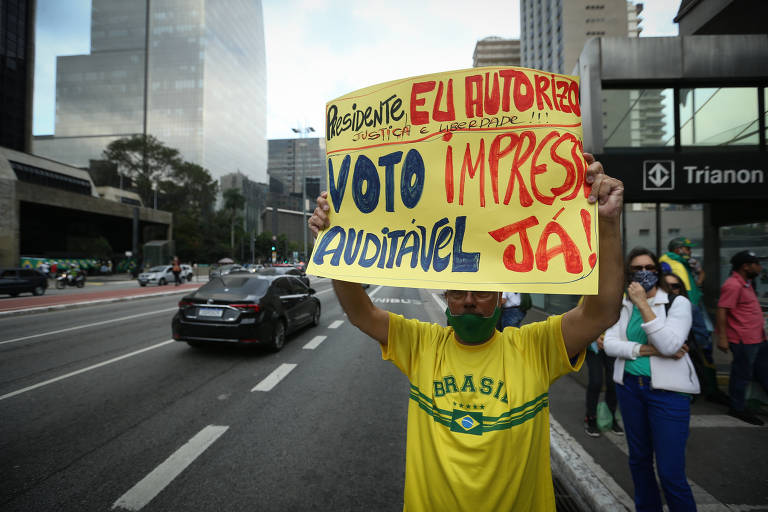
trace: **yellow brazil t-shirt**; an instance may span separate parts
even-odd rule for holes
[[[584,359],[583,350],[572,367],[565,349],[561,329],[561,316],[553,316],[545,321],[526,325],[519,329],[510,327],[479,346],[462,345],[455,340],[452,328],[410,319],[390,313],[388,345],[382,349],[384,359],[392,360],[408,377],[411,384],[408,416],[404,510],[411,511],[538,511],[556,510],[550,467],[548,393],[549,385],[560,376],[579,369]]]

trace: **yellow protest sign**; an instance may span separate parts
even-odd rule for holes
[[[327,179],[331,226],[317,237],[307,272],[343,280],[410,287],[576,294],[597,294],[598,256],[597,206],[587,204],[586,164],[583,158],[578,78],[516,67],[494,67],[469,69],[398,80],[362,89],[329,102],[326,108]]]

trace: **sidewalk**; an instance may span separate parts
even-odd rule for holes
[[[104,303],[108,303],[152,297],[183,294],[199,288],[205,282],[193,282],[177,286],[169,285],[160,287],[156,286],[149,287],[128,287],[90,290],[86,289],[68,289],[71,293],[64,293],[52,295],[47,294],[42,296],[22,295],[14,298],[8,297],[0,299],[0,317],[58,310]]]
[[[686,470],[699,511],[768,511],[768,426],[757,427],[728,416],[726,407],[698,398],[692,405],[690,436],[687,445]],[[585,364],[580,372],[563,377],[554,383],[550,392],[551,434],[551,453],[553,472],[585,510],[611,512],[619,510],[634,510],[633,487],[628,464],[626,438],[606,431],[600,438],[591,438],[584,433],[585,400],[588,371]],[[727,392],[727,372],[731,355],[724,354],[716,359],[722,389]],[[526,321],[542,320],[546,315],[539,311],[530,311]],[[761,418],[768,420],[765,406]]]

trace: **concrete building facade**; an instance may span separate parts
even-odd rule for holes
[[[496,66],[521,66],[520,39],[506,39],[495,36],[490,36],[477,41],[473,54],[473,67]]]
[[[173,222],[172,213],[142,207],[120,198],[136,199],[135,194],[121,192],[113,197],[105,191],[101,191],[106,198],[102,197],[87,171],[29,154],[0,147],[0,222],[0,267],[18,266],[21,257],[77,257],[86,256],[83,242],[101,237],[108,242],[113,252],[119,254],[130,251],[137,255],[142,244],[154,238],[172,240]]]
[[[520,0],[521,50],[521,66],[558,73],[573,74],[573,70],[584,45],[590,38],[605,36],[618,36],[627,37],[629,29],[626,0]]]
[[[266,182],[267,147],[266,138],[266,67],[261,0],[93,0],[90,54],[57,58],[55,135],[35,138],[34,153],[86,168],[90,159],[99,159],[104,148],[113,140],[135,134],[150,133],[168,146],[179,150],[183,159],[207,168],[215,178],[239,170],[255,181]]]

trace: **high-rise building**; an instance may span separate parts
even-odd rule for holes
[[[168,146],[179,150],[183,159],[206,167],[215,178],[239,169],[255,181],[266,182],[267,145],[266,140],[266,71],[261,0],[92,0],[91,54],[57,58],[55,135],[35,139],[34,149],[36,153],[73,165],[87,167],[89,159],[98,159],[110,141],[130,135],[146,133],[154,136]]]
[[[219,181],[220,191],[222,193],[229,189],[237,189],[244,198],[243,219],[243,230],[247,233],[253,233],[258,234],[262,232],[264,228],[261,224],[261,215],[263,211],[267,206],[268,186],[266,183],[258,183],[251,180],[241,172],[237,172],[222,176]]]
[[[586,41],[592,37],[607,36],[627,37],[628,33],[627,0],[520,0],[521,23],[521,66],[558,73],[571,74]]]
[[[268,143],[269,151],[268,172],[270,180],[270,194],[275,205],[287,209],[301,210],[302,184],[302,175],[306,179],[306,196],[311,205],[322,190],[326,190],[325,179],[325,159],[326,153],[325,138],[321,137],[311,138],[279,139],[270,139]]]
[[[495,36],[492,36],[479,40],[476,44],[473,56],[473,67],[496,66],[520,66],[521,61],[520,56],[520,40],[516,39],[506,39]]]
[[[34,52],[35,0],[2,0],[0,6],[0,145],[14,150],[28,152],[31,147],[32,123],[32,97],[34,70]]]

